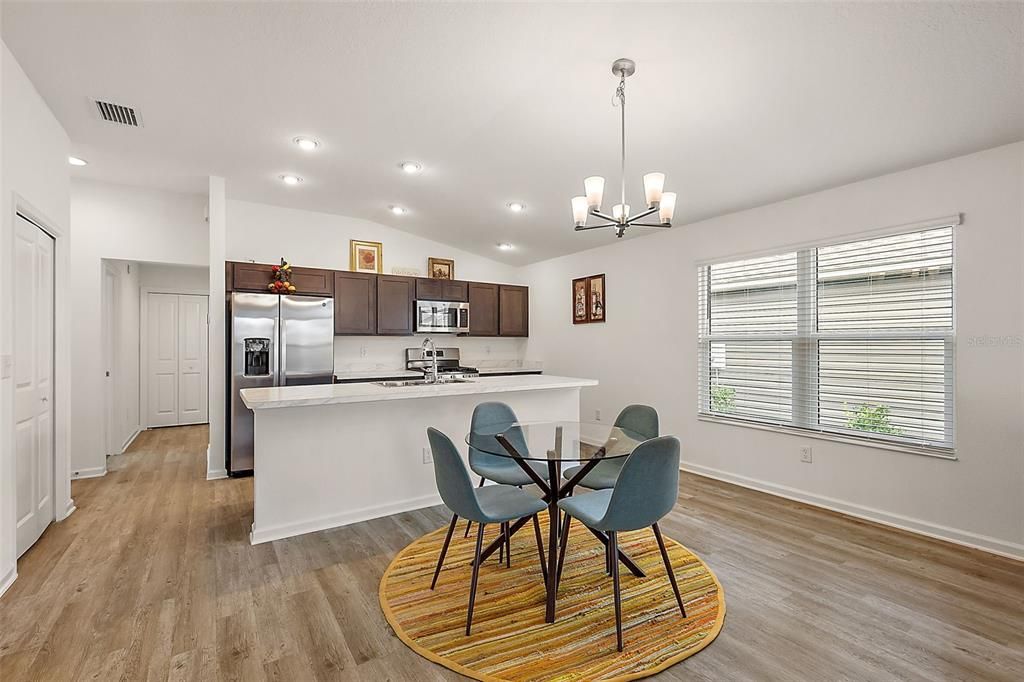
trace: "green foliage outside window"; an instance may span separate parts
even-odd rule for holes
[[[848,409],[844,410],[847,418],[846,425],[848,429],[872,432],[890,435],[900,435],[902,432],[900,428],[890,423],[890,407],[882,404],[862,403],[853,410]]]
[[[716,385],[711,387],[711,406],[713,411],[720,412],[732,412],[735,408],[735,396],[736,392],[733,387]]]

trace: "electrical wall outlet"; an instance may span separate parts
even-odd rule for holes
[[[486,345],[485,348],[485,354],[490,355],[491,353],[491,347],[490,345]]]
[[[601,421],[601,413],[600,409],[595,409],[594,412],[594,417],[595,421]]]
[[[13,372],[13,359],[11,355],[7,354],[0,356],[0,378],[6,379],[11,377]]]
[[[801,462],[806,463],[812,463],[813,459],[812,454],[812,448],[808,446],[800,447],[801,458]]]
[[[367,347],[365,346],[361,346],[360,349],[360,357],[366,357],[367,353]]]
[[[423,464],[433,464],[433,459],[432,452],[429,446],[422,448],[422,458]]]

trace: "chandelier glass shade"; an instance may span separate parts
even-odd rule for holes
[[[623,58],[615,61],[612,66],[612,72],[620,78],[613,100],[613,105],[619,107],[621,112],[621,185],[620,202],[613,206],[610,215],[601,210],[606,180],[601,176],[591,176],[584,179],[584,195],[572,198],[571,204],[576,231],[613,227],[617,237],[622,237],[629,226],[664,228],[670,227],[676,204],[676,193],[664,192],[665,174],[657,171],[643,175],[644,195],[646,208],[634,215],[630,215],[630,206],[626,202],[625,181],[626,159],[625,132],[625,80],[635,72],[636,66],[632,60]],[[658,222],[638,222],[643,219],[656,213]],[[587,224],[591,217],[607,222],[591,225]]]

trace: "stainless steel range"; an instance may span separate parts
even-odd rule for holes
[[[479,373],[476,368],[462,366],[460,360],[460,352],[458,348],[431,348],[432,344],[425,343],[423,347],[406,349],[406,369],[421,372],[426,376],[432,372],[435,360],[437,364],[437,373],[440,380],[464,379],[477,377]]]

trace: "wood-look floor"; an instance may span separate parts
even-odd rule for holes
[[[19,579],[0,600],[0,680],[326,679],[420,681],[459,677],[418,657],[390,633],[377,604],[377,585],[391,557],[411,540],[444,524],[449,516],[438,507],[254,547],[247,540],[251,516],[252,479],[204,481],[206,427],[145,431],[126,455],[111,458],[107,477],[74,482],[73,493],[78,509],[67,521],[53,525],[19,563]],[[889,529],[696,476],[684,475],[678,507],[663,524],[664,531],[698,553],[714,569],[725,588],[728,612],[723,633],[710,647],[658,676],[663,680],[1020,680],[1024,671],[1024,564]]]

